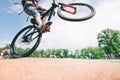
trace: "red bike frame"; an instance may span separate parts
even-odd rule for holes
[[[68,4],[60,3],[58,3],[62,6],[62,10],[69,13],[74,14],[76,13],[76,7],[73,6]],[[63,6],[67,7],[72,8],[75,10],[72,12],[63,8]]]

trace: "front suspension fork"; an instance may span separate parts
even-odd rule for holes
[[[62,10],[71,14],[76,14],[76,7],[72,6],[73,5],[62,3],[58,3],[62,6],[61,7]],[[73,12],[69,10],[67,10],[63,7],[68,7],[74,9],[74,11]]]

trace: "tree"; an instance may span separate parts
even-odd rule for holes
[[[75,56],[73,57],[77,58],[81,58],[81,54],[80,53],[81,51],[80,50],[76,50],[74,54]]]
[[[120,31],[116,30],[108,29],[104,29],[106,30],[102,30],[100,34],[99,32],[97,39],[98,39],[98,44],[101,48],[102,46],[108,56],[110,56],[110,57],[115,54],[116,55],[120,53]],[[111,56],[111,54],[112,54],[112,55]]]
[[[87,48],[83,48],[82,50],[81,48],[81,58],[86,59],[88,54],[89,54],[89,52]]]
[[[87,47],[89,48],[85,48],[81,50],[81,57],[87,59],[85,58],[92,59],[100,59],[104,56],[105,52],[104,52],[103,48],[99,47]]]

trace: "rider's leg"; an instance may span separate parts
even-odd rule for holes
[[[44,26],[43,32],[50,32],[50,25],[53,23],[49,21],[47,22],[46,23],[47,16],[45,17],[41,20],[40,16],[38,14],[35,18],[36,21],[38,25],[38,28],[42,27],[41,26],[42,23]]]
[[[52,23],[51,21],[46,21],[47,17],[46,15],[42,20],[42,24],[43,23],[45,27],[44,28],[43,33],[46,32],[50,32],[50,27]]]
[[[42,20],[43,24],[47,23],[46,22],[47,16],[45,16]]]
[[[29,5],[25,7],[25,13],[29,15],[34,17],[38,26],[37,25],[38,28],[42,26],[40,25],[44,24],[42,22],[40,13],[38,11],[34,6]]]
[[[40,28],[42,24],[43,26],[44,24],[46,31],[50,32],[48,31],[50,31],[50,25],[53,23],[49,21],[49,22],[46,21],[47,17],[46,15],[42,20],[41,20],[40,16],[41,18],[40,13],[38,15],[38,11],[34,16],[37,24],[38,24],[38,28]]]
[[[25,9],[25,12],[29,15],[33,16],[35,18],[36,22],[38,25],[37,27],[40,28],[41,26],[46,24],[47,15],[46,17],[44,17],[41,21],[41,14],[40,13],[35,7],[31,6],[27,6]],[[49,27],[48,24],[47,26]]]
[[[40,24],[44,24],[43,23],[41,19],[40,16],[36,16],[35,18],[37,25],[38,23],[38,28],[42,25]]]

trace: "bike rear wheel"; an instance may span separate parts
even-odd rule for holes
[[[95,15],[95,9],[90,5],[83,3],[70,3],[72,4],[68,4],[73,6],[76,7],[76,13],[75,14],[71,14],[67,12],[65,12],[62,8],[67,9],[65,10],[73,11],[73,9],[65,6],[61,6],[63,7],[58,9],[57,13],[59,17],[65,20],[70,21],[82,21],[87,20],[91,18]]]
[[[11,53],[14,54],[19,54],[21,58],[22,57],[26,57],[30,55],[34,52],[34,49],[35,51],[38,46],[42,37],[42,32],[41,34],[37,27],[33,26],[34,25],[30,25],[26,27],[19,31],[13,39],[11,45]]]

